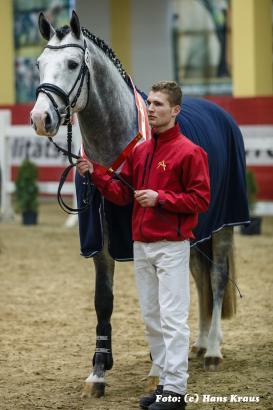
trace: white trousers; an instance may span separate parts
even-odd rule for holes
[[[134,266],[142,316],[145,324],[147,340],[149,344],[153,362],[160,370],[160,384],[164,386],[164,390],[169,390],[181,394],[185,394],[187,389],[188,369],[189,335],[188,319],[190,294],[189,285],[189,265],[190,245],[189,241],[163,241],[146,243],[134,241]]]

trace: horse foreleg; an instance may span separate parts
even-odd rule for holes
[[[97,316],[96,339],[96,349],[93,358],[93,370],[87,379],[83,394],[84,397],[92,395],[96,397],[100,397],[104,395],[105,389],[105,375],[106,371],[111,369],[113,365],[111,334],[111,324],[110,322],[113,309],[113,293],[112,291],[113,285],[114,263],[105,246],[104,250],[94,257],[96,273],[95,306]]]
[[[221,328],[222,307],[224,295],[229,275],[228,256],[232,245],[233,233],[233,228],[226,228],[215,234],[214,234],[212,239],[213,249],[213,264],[211,268],[211,284],[213,296],[213,307],[211,325],[208,338],[207,350],[205,354],[204,367],[206,370],[213,371],[217,370],[220,366],[222,360],[221,345],[223,336]]]
[[[196,284],[198,295],[199,321],[199,331],[197,339],[193,345],[191,351],[192,355],[199,357],[203,356],[206,351],[208,343],[208,335],[211,323],[212,301],[212,294],[209,277],[210,273],[210,264],[198,250],[194,248],[191,250],[190,267],[191,272]],[[206,243],[199,245],[199,249],[206,254],[211,254],[211,241],[207,241]]]

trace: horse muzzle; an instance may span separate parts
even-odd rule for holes
[[[49,111],[42,110],[36,107],[36,104],[30,114],[30,121],[31,125],[34,129],[37,134],[37,135],[46,136],[52,136],[56,135],[57,132],[59,127],[59,123],[58,118],[55,118],[55,115]]]

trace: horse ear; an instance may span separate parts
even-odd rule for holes
[[[42,36],[48,41],[49,41],[51,37],[55,34],[55,31],[51,24],[49,23],[42,12],[41,12],[39,16],[39,20],[38,25],[39,23],[39,29]]]
[[[74,10],[72,12],[72,16],[70,22],[70,26],[73,33],[76,37],[78,39],[80,38],[81,32],[80,22],[78,16]]]

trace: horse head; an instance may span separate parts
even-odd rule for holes
[[[39,29],[41,34],[48,42],[45,48],[37,61],[37,65],[40,75],[40,84],[37,90],[37,100],[30,114],[31,123],[33,127],[38,135],[53,136],[58,132],[59,126],[65,124],[70,121],[70,117],[74,112],[78,112],[84,109],[88,101],[88,90],[89,74],[88,59],[89,55],[85,40],[81,30],[79,19],[76,13],[73,11],[69,26],[65,26],[55,31],[51,24],[48,22],[42,12],[39,17]]]

